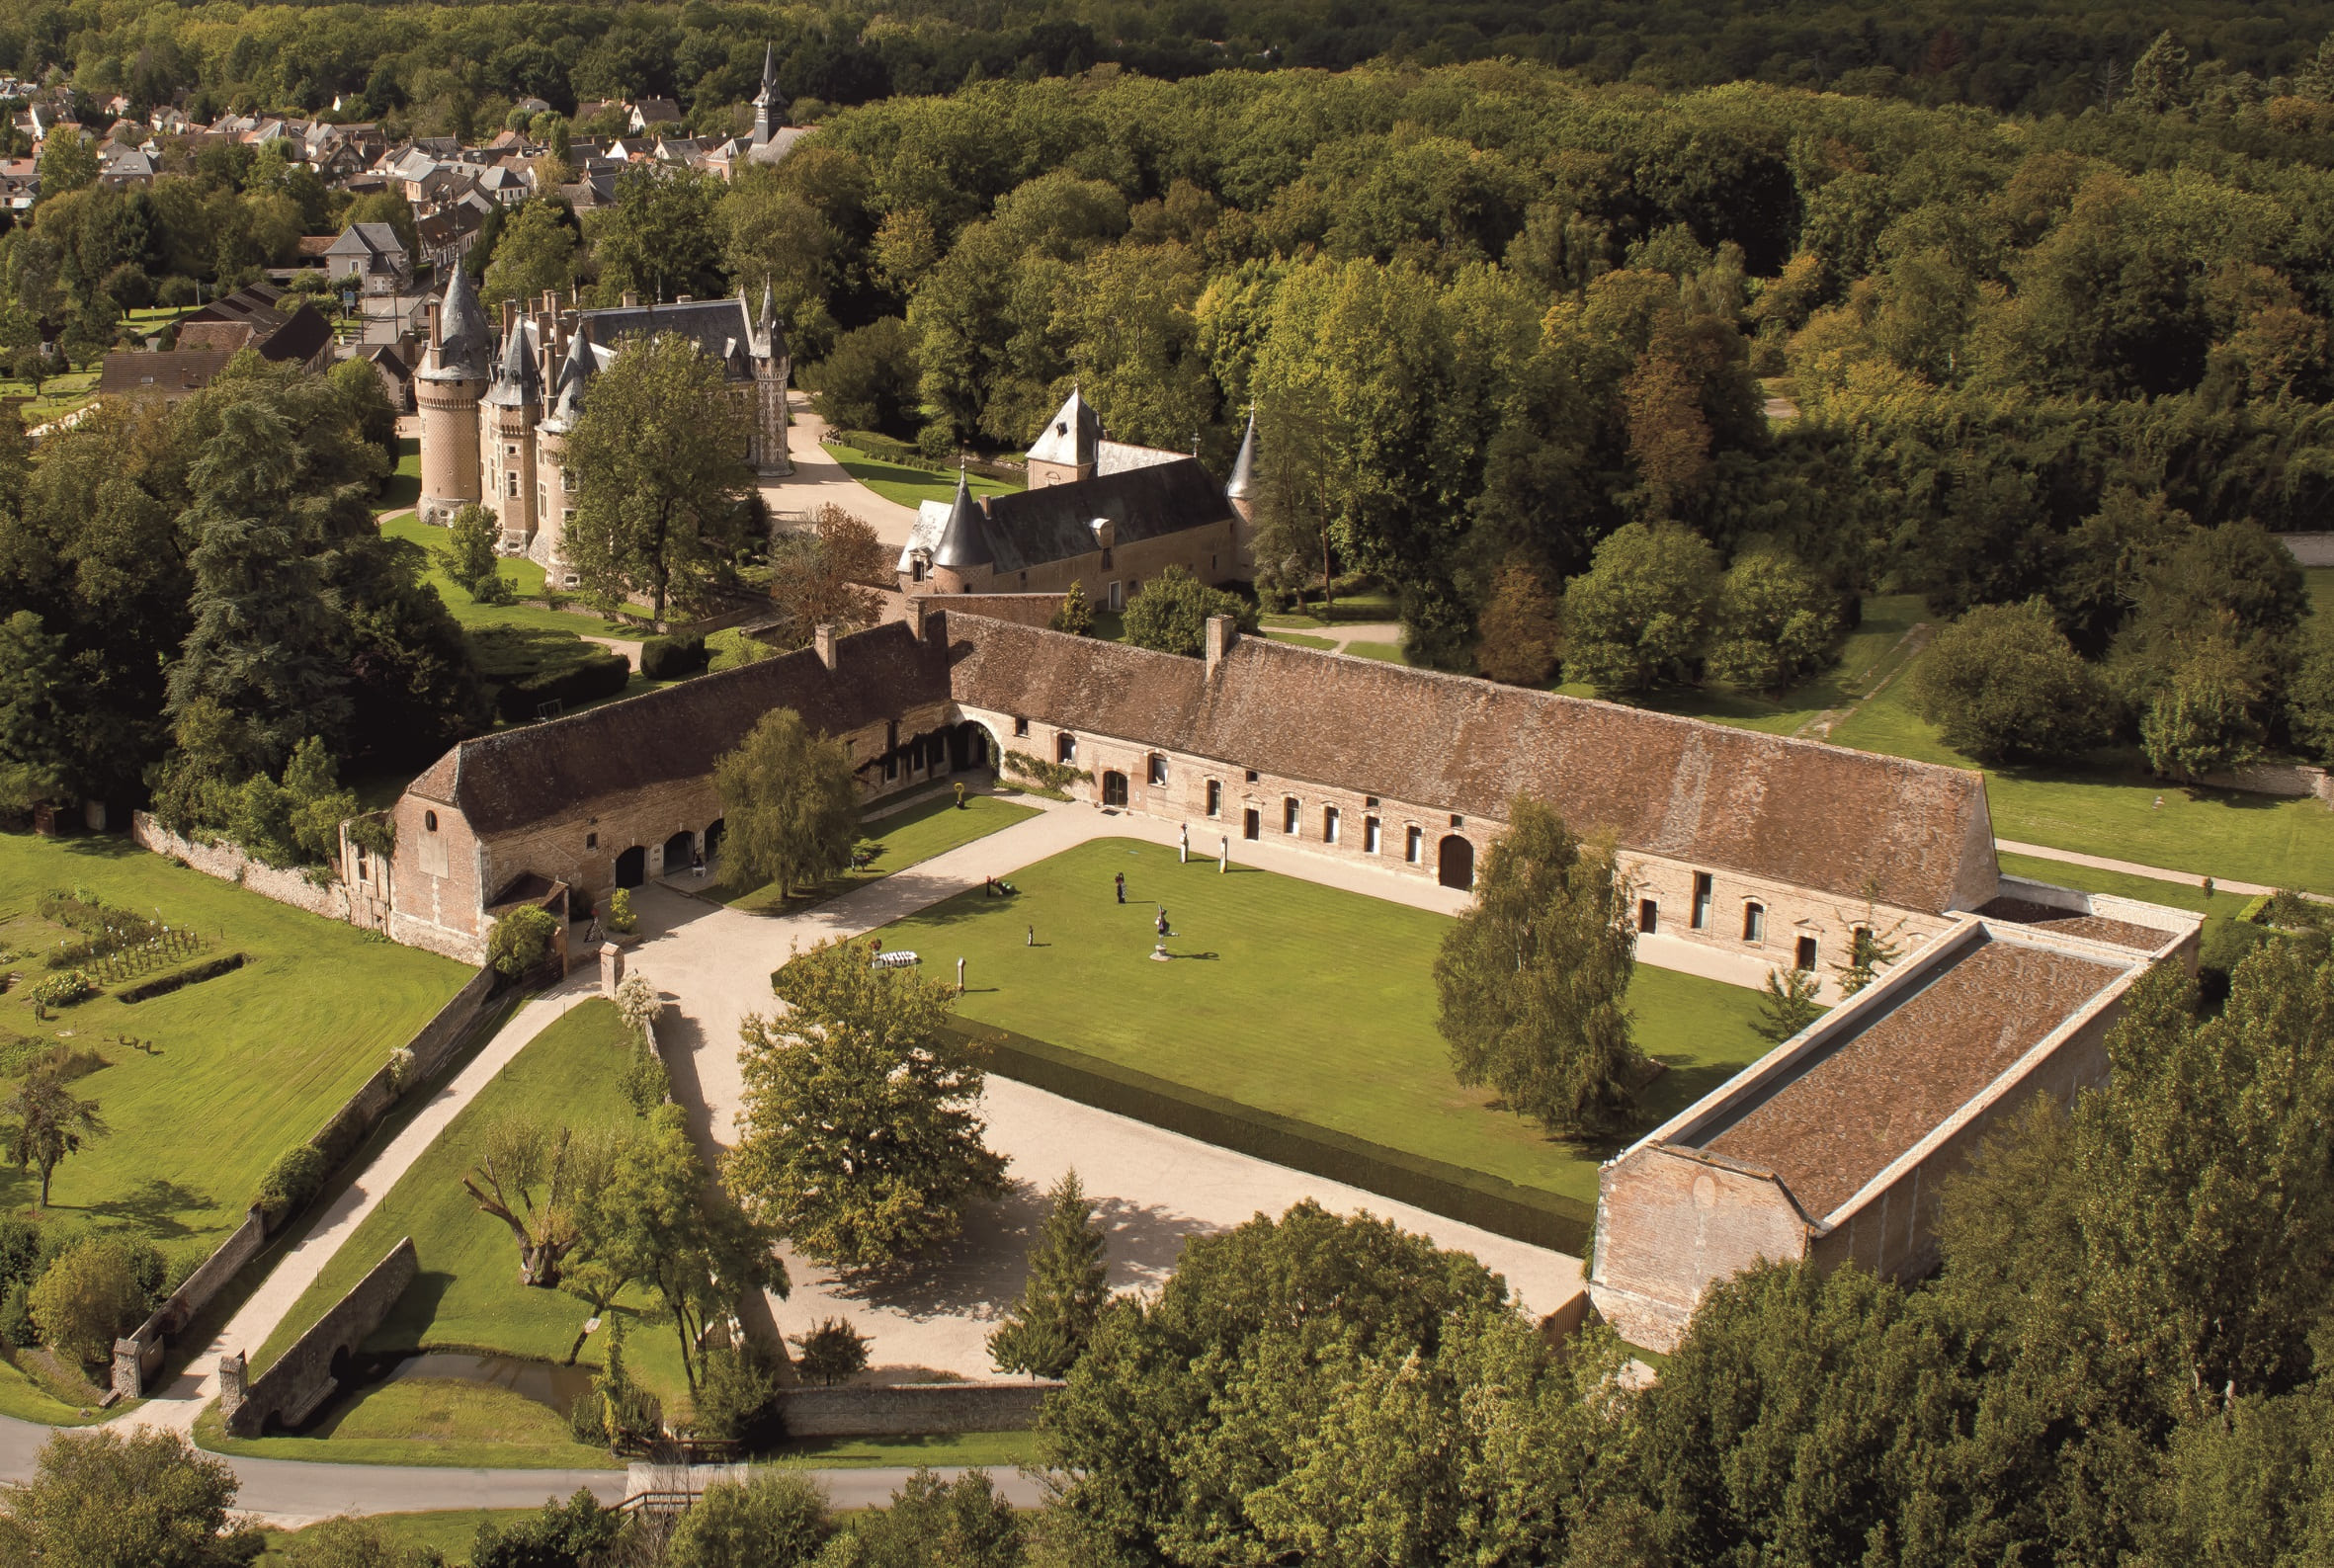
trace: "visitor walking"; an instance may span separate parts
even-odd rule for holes
[[[1118,872],[1115,879],[1116,897],[1119,904],[1124,905],[1126,901],[1125,872]]]
[[[1168,914],[1163,905],[1157,906],[1156,931],[1159,938],[1163,940],[1172,935]]]

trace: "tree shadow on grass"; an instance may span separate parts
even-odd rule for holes
[[[837,1275],[833,1288],[835,1296],[897,1312],[915,1322],[953,1316],[986,1322],[1001,1320],[1026,1282],[1029,1251],[1049,1207],[1046,1195],[1032,1183],[1016,1181],[1005,1199],[973,1206],[959,1235],[888,1266]],[[1113,1197],[1095,1198],[1096,1220],[1107,1237],[1111,1283],[1115,1287],[1155,1285],[1171,1273],[1188,1237],[1219,1228],[1169,1208]]]
[[[83,1211],[94,1217],[133,1227],[154,1241],[177,1240],[197,1233],[196,1227],[187,1224],[179,1215],[209,1213],[219,1208],[218,1202],[208,1195],[168,1179],[152,1178],[115,1199],[86,1205]]]

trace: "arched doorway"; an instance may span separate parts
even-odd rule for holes
[[[985,726],[976,721],[966,720],[954,727],[949,733],[951,770],[959,772],[995,767],[1000,754]]]
[[[1102,778],[1102,803],[1106,806],[1125,807],[1128,800],[1128,781],[1125,774],[1114,771],[1106,771]]]
[[[615,882],[618,887],[628,888],[641,886],[645,879],[645,847],[633,846],[624,851],[615,859]]]
[[[691,867],[696,847],[696,835],[688,830],[682,830],[669,837],[663,847],[662,868],[665,875],[674,874]]]
[[[1474,848],[1469,840],[1458,834],[1450,834],[1441,841],[1439,857],[1439,880],[1442,885],[1462,890],[1471,889],[1474,878]]]
[[[716,855],[725,830],[725,819],[716,819],[705,830],[705,854],[709,865],[712,863]]]

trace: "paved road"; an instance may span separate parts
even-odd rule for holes
[[[624,1470],[436,1468],[312,1462],[224,1456],[240,1482],[236,1507],[281,1527],[296,1527],[341,1514],[374,1514],[452,1510],[532,1508],[551,1497],[566,1498],[581,1486],[611,1505],[625,1497],[627,1476]],[[803,1471],[825,1490],[836,1508],[850,1509],[883,1505],[912,1472],[904,1468],[813,1468]],[[0,1417],[0,1480],[19,1481],[32,1476],[38,1453],[54,1434],[46,1427]],[[1036,1507],[1043,1501],[1040,1483],[1013,1470],[991,1470],[997,1489],[1018,1506]]]
[[[896,549],[905,545],[917,516],[916,509],[890,501],[853,480],[818,441],[828,427],[810,408],[806,394],[790,392],[789,452],[794,469],[792,476],[761,484],[760,493],[775,513],[812,514],[822,505],[832,503],[872,524],[880,541]]]

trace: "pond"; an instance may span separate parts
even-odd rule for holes
[[[595,1374],[594,1369],[511,1357],[449,1352],[433,1352],[403,1357],[368,1382],[389,1382],[423,1378],[473,1382],[505,1389],[546,1406],[564,1416],[578,1397],[588,1392]]]

